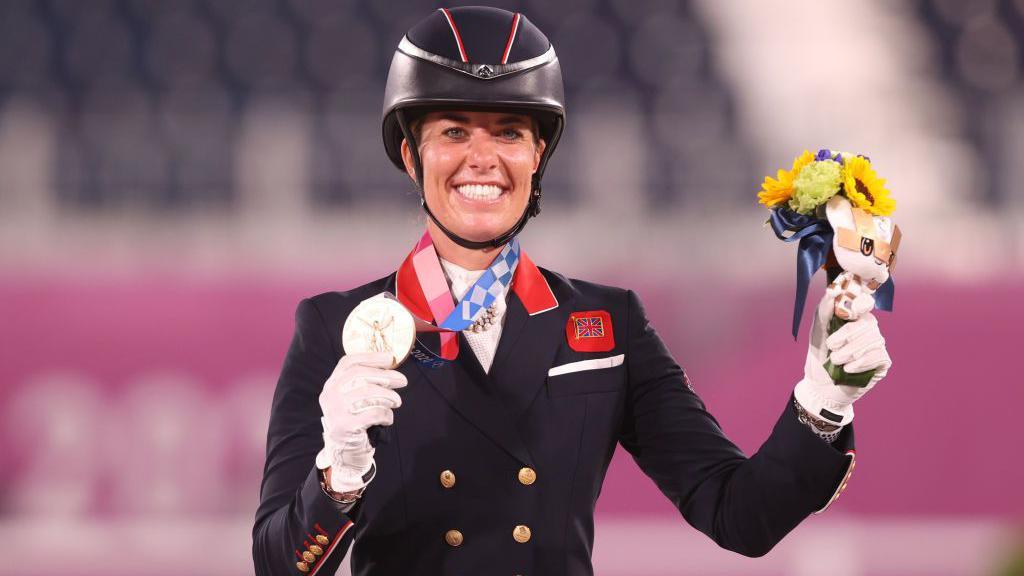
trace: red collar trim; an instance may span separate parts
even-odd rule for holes
[[[513,292],[517,295],[527,311],[531,316],[557,308],[559,304],[547,280],[525,252],[521,252],[519,261],[512,282]],[[428,322],[435,322],[415,272],[412,262],[415,250],[404,261],[398,270],[396,280],[396,297],[415,316]]]
[[[513,291],[520,299],[528,313],[532,316],[558,307],[558,302],[547,280],[523,250],[520,254],[520,258],[512,281]]]

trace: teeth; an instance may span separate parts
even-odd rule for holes
[[[463,185],[457,187],[457,191],[462,195],[470,199],[485,200],[492,200],[497,198],[501,193],[501,189],[499,186],[487,185]]]

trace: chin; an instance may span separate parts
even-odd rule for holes
[[[499,214],[478,213],[474,214],[461,213],[450,219],[442,220],[442,222],[456,221],[458,226],[451,227],[445,224],[452,232],[465,239],[473,241],[488,241],[506,232],[514,226],[522,212],[521,208],[513,219],[506,210]]]
[[[514,225],[514,221],[507,224],[495,224],[491,223],[483,224],[467,224],[460,227],[461,230],[456,232],[460,236],[468,240],[475,241],[488,241],[504,233]]]

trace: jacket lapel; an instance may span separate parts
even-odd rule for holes
[[[547,373],[553,362],[556,354],[565,338],[565,324],[572,307],[572,296],[567,293],[559,293],[554,307],[540,309],[531,315],[524,302],[528,295],[521,296],[517,290],[510,299],[500,340],[490,372],[492,384],[516,420],[526,411],[546,381]],[[542,276],[543,288],[548,289],[548,282]]]
[[[524,253],[517,268],[501,337],[489,377],[483,372],[475,358],[462,357],[439,368],[428,368],[409,358],[399,369],[412,380],[417,372],[444,398],[457,413],[512,456],[527,466],[535,466],[515,421],[545,381],[547,373],[564,333],[564,326],[570,307],[560,305],[546,278]],[[460,355],[474,355],[465,338],[460,333]],[[421,334],[420,338],[425,340],[437,350],[438,336]],[[389,280],[388,289],[396,290],[396,275]],[[407,285],[397,281],[399,292]],[[511,397],[512,406],[505,405]],[[399,297],[404,303],[403,293]]]
[[[511,416],[495,396],[488,394],[482,386],[483,373],[481,369],[478,378],[471,375],[465,364],[465,359],[460,359],[435,370],[415,364],[426,380],[451,406],[460,415],[512,456],[527,466],[533,466],[533,460]],[[460,353],[473,354],[467,344]]]

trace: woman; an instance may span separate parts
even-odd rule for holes
[[[834,359],[848,357],[847,372],[877,369],[869,387],[855,390],[835,385],[811,362],[796,396],[788,398],[769,440],[749,459],[725,437],[648,321],[633,292],[572,279],[536,267],[514,237],[539,210],[541,176],[563,130],[564,112],[560,67],[549,42],[524,16],[493,8],[467,7],[436,11],[410,30],[395,53],[386,89],[383,125],[386,153],[419,187],[427,220],[426,233],[396,273],[350,291],[325,293],[299,303],[296,330],[275,395],[268,435],[267,460],[254,532],[254,558],[257,574],[334,572],[351,544],[353,574],[592,574],[593,509],[616,444],[620,442],[690,523],[724,547],[749,556],[763,555],[810,513],[822,510],[839,494],[853,466],[852,402],[883,377],[890,363],[873,317],[850,323],[829,343]],[[409,360],[392,370],[390,353],[343,354],[340,328],[357,303],[390,291],[418,318],[456,329],[419,338],[427,362]],[[820,346],[831,311],[823,299],[811,340]],[[832,425],[814,416],[826,408],[836,421]],[[463,308],[473,314],[456,319]]]

